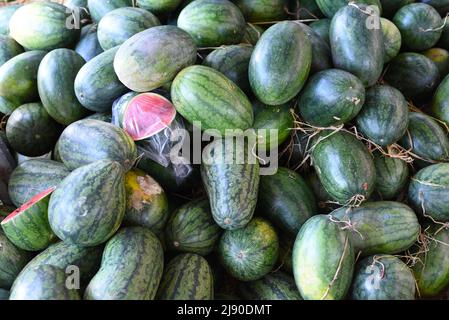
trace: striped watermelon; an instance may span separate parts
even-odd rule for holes
[[[296,286],[294,278],[282,272],[278,271],[267,275],[263,278],[255,281],[241,283],[239,292],[244,299],[249,300],[302,300],[298,290]]]
[[[0,231],[0,288],[9,289],[18,275],[28,262],[31,256],[25,251],[16,247],[11,241],[10,242],[1,229]]]

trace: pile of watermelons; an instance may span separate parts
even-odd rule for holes
[[[2,200],[0,242],[0,299],[392,299],[446,298],[449,282],[449,80],[449,0],[233,0],[68,0],[6,3],[0,7],[0,196]],[[180,140],[195,157],[202,153],[219,157],[241,148],[244,162],[216,162],[172,161],[170,154]],[[218,137],[229,129],[255,133],[252,146],[249,135],[229,147]],[[200,145],[193,137],[199,128],[209,134]],[[172,138],[177,128],[189,133],[178,140]],[[258,155],[262,151],[271,151],[270,163]],[[268,138],[259,136],[262,129],[271,130]],[[268,167],[280,167],[267,175]]]

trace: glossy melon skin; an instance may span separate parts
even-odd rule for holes
[[[97,25],[93,24],[89,24],[81,28],[81,32],[80,39],[75,47],[75,51],[87,62],[104,51],[103,50],[100,45],[98,41],[97,30]]]
[[[376,169],[376,184],[375,191],[380,195],[383,200],[388,200],[395,199],[405,187],[410,177],[408,164],[403,160],[396,158],[387,157],[377,152],[374,155],[374,161]]]

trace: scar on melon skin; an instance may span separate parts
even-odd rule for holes
[[[132,196],[130,200],[130,206],[136,210],[140,211],[144,208],[144,204],[151,203],[154,195],[161,194],[163,191],[159,184],[151,177],[148,175],[144,176],[139,176],[136,178],[139,188],[133,192]]]

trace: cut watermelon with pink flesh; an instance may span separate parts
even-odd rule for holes
[[[51,194],[55,189],[54,187],[41,192],[19,208],[14,211],[1,222],[1,226],[5,234],[13,244],[22,249],[29,251],[35,251],[42,250],[49,246],[54,241],[55,236],[49,225],[48,218],[48,205]]]
[[[159,94],[151,93],[142,93],[130,99],[123,112],[122,127],[135,141],[146,139],[160,132],[168,127],[174,119],[176,115],[176,111],[172,103],[167,99]]]

